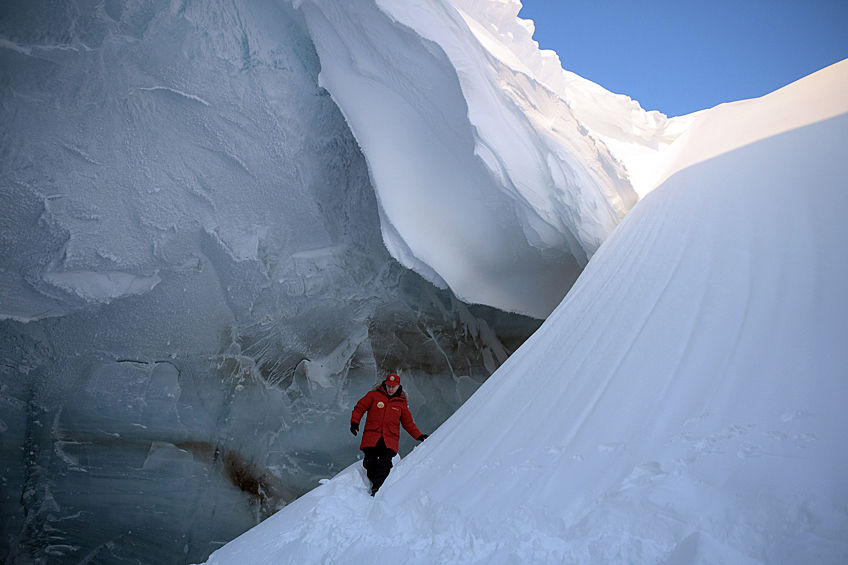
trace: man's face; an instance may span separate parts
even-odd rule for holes
[[[392,395],[396,393],[399,387],[399,385],[392,385],[386,384],[386,388],[388,393]]]

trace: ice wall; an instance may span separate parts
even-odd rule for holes
[[[0,479],[0,561],[47,563],[79,562],[172,563],[196,561],[353,460],[359,452],[346,427],[352,405],[382,371],[402,371],[419,426],[429,431],[445,420],[538,325],[537,321],[459,302],[449,291],[439,290],[393,260],[382,242],[379,211],[364,157],[334,101],[318,83],[319,61],[301,14],[284,1],[31,2],[0,5],[0,354]]]
[[[612,94],[584,80],[554,73],[551,57],[541,55],[528,30],[516,17],[519,2],[451,2],[432,0],[411,2],[304,0],[296,3],[304,14],[321,61],[320,80],[340,106],[367,159],[379,201],[384,240],[395,258],[438,285],[448,286],[465,300],[543,318],[557,305],[595,250],[637,199],[624,167],[591,128],[617,122],[620,129],[605,134],[629,139],[640,126],[644,145],[656,144],[657,124],[647,129],[641,122],[665,117],[645,114],[633,101]],[[600,109],[585,101],[601,100]],[[602,117],[614,108],[614,119]]]

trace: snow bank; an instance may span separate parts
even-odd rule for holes
[[[655,156],[669,146],[688,128],[698,113],[670,119],[658,111],[646,111],[628,96],[612,93],[599,85],[562,68],[558,55],[552,50],[540,50],[537,42],[532,39],[535,27],[532,21],[516,17],[522,6],[518,0],[481,1],[477,0],[454,0],[454,4],[460,12],[477,39],[497,62],[494,66],[500,75],[522,77],[523,84],[544,86],[521,94],[528,100],[534,100],[533,109],[527,112],[530,117],[536,112],[544,115],[537,123],[551,125],[554,132],[561,133],[558,122],[565,120],[577,120],[580,130],[593,139],[600,141],[624,167],[631,185],[640,197],[657,186],[648,184],[651,178],[641,174],[641,163],[648,157]],[[540,99],[540,94],[549,92],[555,94],[556,101],[563,101],[567,107]]]
[[[678,171],[736,149],[781,133],[835,117],[845,112],[845,101],[836,93],[848,91],[848,74],[843,70],[847,62],[841,62],[822,72],[818,72],[760,98],[724,104],[708,112],[699,112],[688,117],[691,121],[687,128],[673,143],[654,153],[641,156],[638,161],[630,160],[628,167],[638,186],[646,193],[662,183]]]
[[[534,336],[444,424],[397,466],[375,499],[368,498],[358,463],[212,555],[209,564],[362,563],[378,549],[388,562],[423,563],[844,563],[848,557],[848,411],[848,351],[843,347],[848,330],[848,229],[843,219],[848,206],[848,103],[844,96],[848,62],[842,62],[769,97],[707,110],[667,166],[673,173],[632,210],[596,254],[568,296]],[[745,131],[767,132],[762,139],[736,142]],[[808,113],[801,125],[793,117]]]
[[[600,135],[638,138],[642,144],[656,144],[661,114],[647,114],[628,98],[614,95],[583,79],[565,76],[554,56],[540,52],[527,29],[533,25],[516,19],[519,2],[447,2],[443,0],[344,2],[305,0],[294,3],[304,14],[321,61],[321,82],[338,104],[365,154],[380,204],[383,238],[392,255],[436,284],[449,287],[464,300],[543,318],[555,308],[588,260],[637,199],[621,161],[611,154]]]

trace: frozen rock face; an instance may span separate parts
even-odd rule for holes
[[[540,322],[459,301],[394,261],[383,244],[378,207],[365,161],[337,106],[318,84],[319,61],[300,14],[285,3],[267,2],[30,2],[0,6],[0,283],[3,287],[0,308],[0,493],[0,555],[5,563],[186,563],[202,561],[213,550],[356,459],[358,442],[347,433],[351,405],[386,371],[401,371],[418,425],[429,432],[448,417]],[[414,443],[405,437],[402,454]]]

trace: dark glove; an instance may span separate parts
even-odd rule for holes
[[[351,422],[350,426],[350,430],[353,435],[356,436],[358,432],[359,428],[359,423],[355,422]]]
[[[429,437],[428,434],[421,434],[417,439],[416,437],[417,441],[423,441]]]

